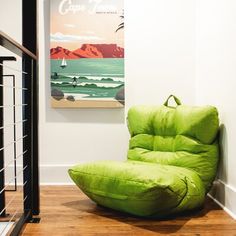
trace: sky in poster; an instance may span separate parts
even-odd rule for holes
[[[81,47],[82,44],[116,44],[121,47],[124,47],[124,34],[123,30],[116,32],[117,27],[124,20],[119,16],[123,15],[123,0],[51,0],[51,48],[59,46],[70,50],[74,50]]]

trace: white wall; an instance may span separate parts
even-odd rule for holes
[[[22,0],[13,0],[11,1],[0,1],[0,30],[21,44],[22,41]],[[4,107],[4,118],[5,126],[7,126],[4,130],[4,146],[8,146],[4,150],[5,172],[5,182],[13,184],[14,174],[13,164],[11,164],[14,157],[14,145],[9,145],[14,139],[14,127],[8,125],[13,123],[13,107]],[[18,56],[6,49],[0,46],[0,56],[12,56],[16,57],[16,63],[14,60],[13,62],[5,61],[4,64],[3,71],[4,75],[10,74],[14,74],[16,77],[16,87],[22,87],[22,76],[20,72],[22,69],[21,57]],[[13,86],[13,81],[12,77],[4,77],[3,82],[5,86],[4,91],[4,105],[13,105],[13,89],[10,87]],[[22,99],[22,90],[16,89],[15,93],[17,104],[20,104]],[[22,126],[20,122],[16,126],[16,139],[19,139],[22,135]],[[16,115],[16,121],[22,121],[22,116],[21,107],[15,107]],[[18,141],[16,145],[16,156],[22,155],[22,141]],[[22,168],[22,158],[17,158],[17,165],[20,171]],[[23,174],[18,175],[18,182],[22,183]],[[17,69],[18,71],[13,70],[5,67],[6,66]]]
[[[22,23],[22,0],[13,0],[9,1],[0,1],[0,30],[4,32],[14,39],[18,42],[21,43],[22,41],[22,31],[21,27]]]
[[[199,0],[197,3],[197,53],[196,68],[197,74],[196,87],[196,98],[198,104],[213,104],[218,108],[222,124],[221,133],[221,147],[222,151],[220,168],[217,182],[211,194],[218,201],[236,218],[236,156],[235,141],[236,127],[235,123],[236,119],[236,95],[235,91],[236,85],[236,13],[236,1],[232,0]]]
[[[176,94],[186,103],[193,104],[195,96],[195,86],[193,82],[195,78],[195,0],[149,0],[142,2],[125,1],[125,44],[126,56],[125,63],[126,85],[126,109],[51,109],[50,104],[50,74],[49,51],[49,0],[39,1],[39,80],[39,84],[40,144],[41,183],[71,183],[66,172],[68,167],[79,162],[91,161],[104,159],[115,160],[125,160],[129,136],[126,126],[125,120],[127,108],[135,104],[158,104],[163,103],[167,96],[172,93]]]

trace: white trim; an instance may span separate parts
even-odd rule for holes
[[[40,185],[72,185],[74,184],[70,177],[69,178],[68,170],[69,168],[73,166],[74,165],[41,165],[40,168]]]
[[[208,193],[207,195],[217,204],[227,213],[235,220],[236,220],[236,214],[235,214],[226,207],[223,205],[216,199],[212,196],[210,196],[212,195]]]
[[[215,180],[218,182],[219,182],[228,188],[232,191],[236,193],[236,188],[235,188],[232,186],[226,183],[220,179]]]
[[[232,186],[219,179],[218,179],[214,181],[213,186],[211,190],[207,195],[227,213],[234,219],[236,220],[236,189]]]
[[[68,171],[68,169],[72,167],[74,164],[70,165],[41,165],[40,168],[40,172],[39,177],[40,175],[40,185],[74,185],[74,183],[69,176]],[[9,181],[14,175],[14,166],[12,165],[10,165],[5,172],[6,176],[6,181]],[[22,178],[19,177],[17,182],[19,183],[17,184],[22,184]],[[22,169],[22,166],[17,166],[17,171]]]

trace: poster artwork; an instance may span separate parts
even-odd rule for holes
[[[59,108],[78,108],[87,107],[116,108],[123,107],[125,102],[124,96],[124,17],[123,0],[51,0],[51,15],[50,46],[51,76],[51,101],[52,107]]]

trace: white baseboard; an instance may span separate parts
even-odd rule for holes
[[[69,178],[68,170],[72,165],[41,165],[40,168],[40,185],[72,185],[74,184],[70,177]],[[10,185],[14,184],[14,168],[13,166],[9,166],[5,172],[5,175],[6,183],[10,183]],[[17,173],[20,173],[17,178],[17,182],[20,186],[22,183],[22,179],[23,181],[22,174],[22,166],[17,166]]]
[[[72,185],[74,184],[70,177],[69,178],[68,169],[73,165],[41,165],[40,168],[40,185]]]
[[[236,189],[233,187],[223,182],[222,180],[218,179],[214,182],[212,189],[208,194],[208,196],[211,198],[233,218],[236,220]]]

